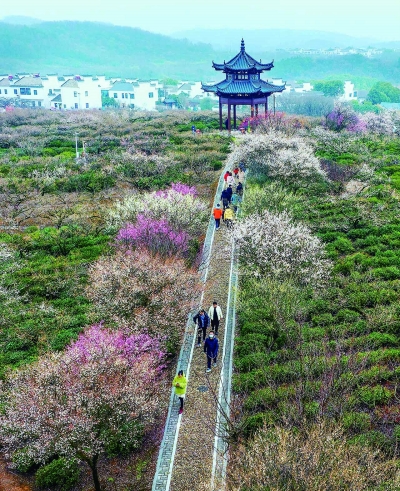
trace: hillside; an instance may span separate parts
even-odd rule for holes
[[[245,29],[241,30],[233,29],[194,29],[190,30],[182,31],[173,34],[173,38],[186,39],[192,42],[204,42],[205,39],[216,49],[228,49],[233,44],[237,44],[239,38],[243,37],[248,45],[259,46],[261,51],[274,51],[278,49],[293,49],[302,48],[325,49],[335,47],[346,47],[350,46],[365,47],[371,44],[376,45],[378,40],[372,38],[359,38],[339,33],[310,30],[278,29],[261,29],[249,30]]]
[[[139,29],[99,23],[62,21],[64,22],[49,22],[28,26],[0,23],[0,73],[33,71],[38,72],[51,72],[104,73],[108,75],[141,77],[142,78],[168,76],[198,78],[198,74],[210,69],[211,61],[214,56],[212,48],[204,44],[196,44],[145,31]]]
[[[342,44],[336,34],[314,31],[297,31],[275,30],[249,32],[201,30],[191,40],[174,38],[134,28],[117,26],[103,23],[62,21],[58,22],[45,22],[29,25],[15,25],[0,21],[0,73],[14,73],[19,72],[101,74],[112,76],[146,78],[160,78],[167,77],[196,80],[218,78],[222,75],[212,70],[211,61],[228,60],[238,52],[242,34],[245,38],[247,51],[255,57],[266,61],[275,60],[275,69],[266,77],[281,77],[285,80],[305,80],[320,79],[331,76],[347,79],[358,77],[369,77],[369,87],[374,81],[381,80],[397,83],[400,78],[399,52],[385,51],[380,57],[366,58],[360,55],[329,57],[292,56],[287,50],[291,47],[307,46],[358,45],[364,40],[341,35]],[[196,43],[197,40],[206,40],[215,44]],[[227,33],[222,46],[222,33]]]

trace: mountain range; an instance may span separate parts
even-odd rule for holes
[[[383,44],[370,40],[321,31],[300,31],[276,29],[260,30],[239,30],[227,29],[211,30],[203,29],[175,33],[173,37],[146,31],[137,28],[118,26],[106,23],[67,21],[47,22],[25,17],[13,17],[0,20],[0,74],[28,72],[73,74],[103,74],[116,77],[161,78],[167,77],[190,80],[214,80],[222,77],[212,69],[212,60],[220,62],[231,58],[239,51],[241,38],[245,39],[247,51],[256,58],[268,62],[275,58],[275,69],[265,77],[281,77],[286,80],[301,79],[305,80],[325,78],[340,75],[344,77],[370,77],[372,81],[377,79],[395,81],[400,79],[400,54],[395,52],[385,54],[380,58],[368,59],[360,55],[325,58],[292,56],[287,50],[302,48],[319,48],[351,46],[358,47],[373,45],[377,47]]]

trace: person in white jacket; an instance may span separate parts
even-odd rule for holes
[[[209,308],[208,315],[210,319],[212,327],[216,336],[218,335],[218,329],[220,320],[222,320],[223,316],[221,308],[217,303],[218,302],[214,300],[214,301],[211,307]]]

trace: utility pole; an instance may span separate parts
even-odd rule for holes
[[[78,145],[78,134],[79,133],[75,132],[75,138],[76,154],[76,160],[77,162],[79,158]]]

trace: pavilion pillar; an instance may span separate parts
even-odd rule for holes
[[[228,131],[231,132],[231,104],[232,103],[228,102]]]
[[[236,104],[234,104],[233,109],[234,126],[234,129],[238,128],[237,127],[237,117],[236,108],[237,108]]]
[[[220,126],[220,130],[221,132],[223,128],[222,126],[223,122],[222,121],[222,103],[220,98],[219,101],[219,120]]]
[[[253,119],[254,115],[254,102],[255,101],[251,100],[251,116]]]
[[[255,114],[257,118],[258,115],[259,106],[257,103],[255,106]]]
[[[268,97],[266,98],[265,107],[265,115],[267,118],[268,110]]]

